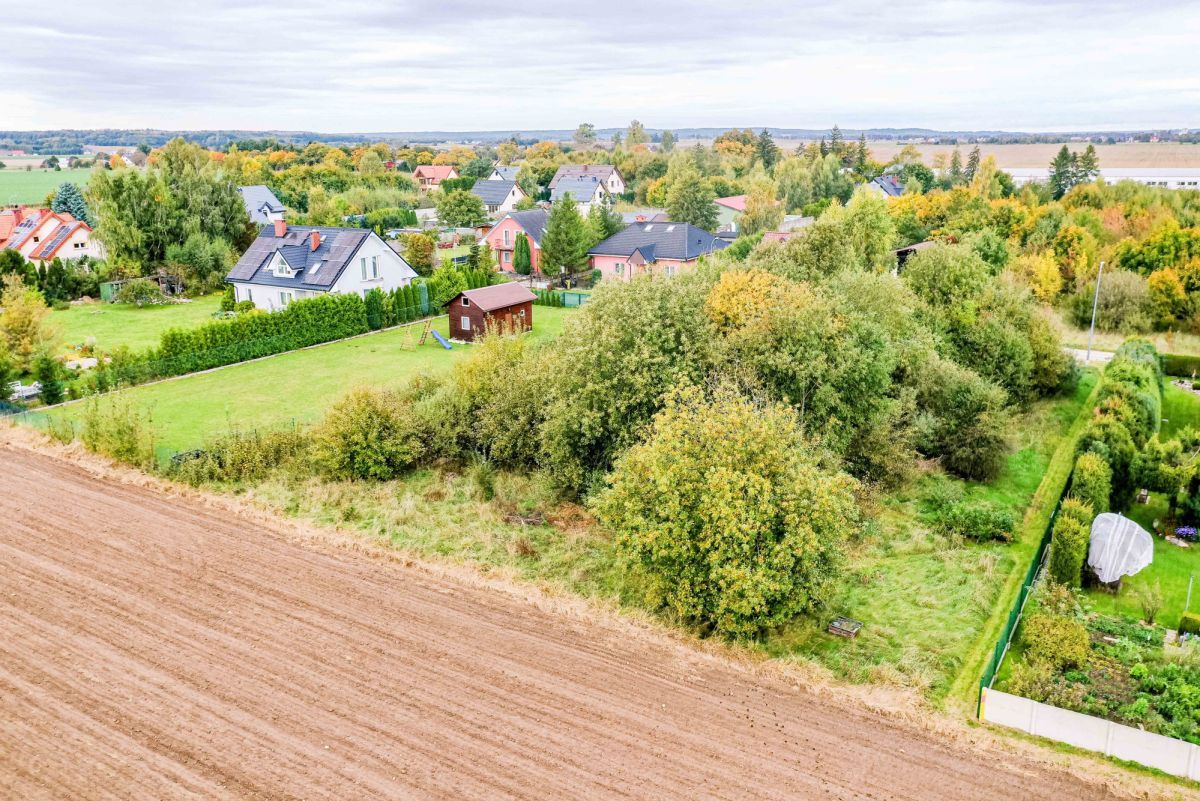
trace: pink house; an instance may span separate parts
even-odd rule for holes
[[[602,241],[589,251],[592,268],[601,272],[603,280],[618,280],[629,281],[638,274],[660,271],[670,276],[695,265],[701,257],[725,248],[729,243],[689,223],[653,222],[632,224],[620,232]]]
[[[542,208],[508,213],[485,234],[484,238],[491,250],[496,256],[500,271],[513,272],[513,260],[515,245],[519,234],[525,234],[529,240],[532,270],[536,272],[540,270],[540,242],[548,217],[548,211]]]

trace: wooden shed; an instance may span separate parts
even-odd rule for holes
[[[451,338],[463,341],[472,341],[483,334],[489,324],[511,327],[517,330],[530,330],[533,324],[532,309],[535,296],[528,288],[517,283],[510,282],[464,291],[453,297],[446,306],[448,315]]]

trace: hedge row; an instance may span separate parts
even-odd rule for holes
[[[1170,354],[1164,354],[1162,358],[1164,373],[1169,376],[1188,377],[1196,376],[1200,378],[1200,356],[1194,356]]]
[[[560,292],[549,290],[534,290],[536,297],[533,304],[557,307],[561,307],[565,306],[565,302],[564,295]]]
[[[1097,398],[1097,415],[1081,435],[1078,448],[1079,453],[1094,453],[1107,463],[1111,471],[1112,488],[1109,508],[1123,508],[1134,491],[1132,468],[1135,455],[1157,432],[1161,421],[1162,391],[1162,364],[1153,345],[1144,340],[1130,340],[1121,346],[1105,369]]]

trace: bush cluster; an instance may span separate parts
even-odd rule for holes
[[[1021,637],[1026,649],[1027,658],[1033,665],[1045,665],[1057,670],[1082,667],[1087,664],[1089,652],[1089,636],[1085,626],[1074,619],[1042,612],[1035,612],[1023,619]]]
[[[1052,529],[1048,570],[1051,577],[1058,583],[1066,587],[1080,587],[1083,567],[1087,554],[1090,538],[1090,529],[1093,516],[1091,506],[1076,498],[1068,498],[1063,501]]]

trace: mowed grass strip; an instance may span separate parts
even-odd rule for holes
[[[26,170],[20,167],[10,166],[0,171],[0,205],[19,204],[43,204],[48,194],[53,192],[62,182],[71,182],[83,187],[88,183],[92,169],[63,169],[59,171],[40,169]]]
[[[245,431],[316,422],[339,397],[356,386],[401,387],[418,374],[445,371],[471,347],[457,344],[448,352],[430,336],[422,346],[416,346],[423,322],[411,326],[345,340],[181,378],[123,390],[102,397],[99,402],[130,401],[151,417],[157,447],[166,453],[198,447],[212,436],[233,429]],[[534,306],[534,338],[547,339],[556,336],[574,309]],[[85,410],[84,401],[48,412],[50,419],[79,421]],[[434,329],[449,337],[447,318],[436,319]]]
[[[103,352],[111,352],[124,345],[137,352],[156,347],[163,332],[171,328],[192,328],[211,321],[220,306],[221,295],[217,293],[183,302],[140,307],[125,304],[93,303],[74,305],[69,309],[52,311],[50,318],[52,324],[59,326],[63,334],[64,347],[70,349],[85,343],[89,337],[94,337],[96,347]]]

